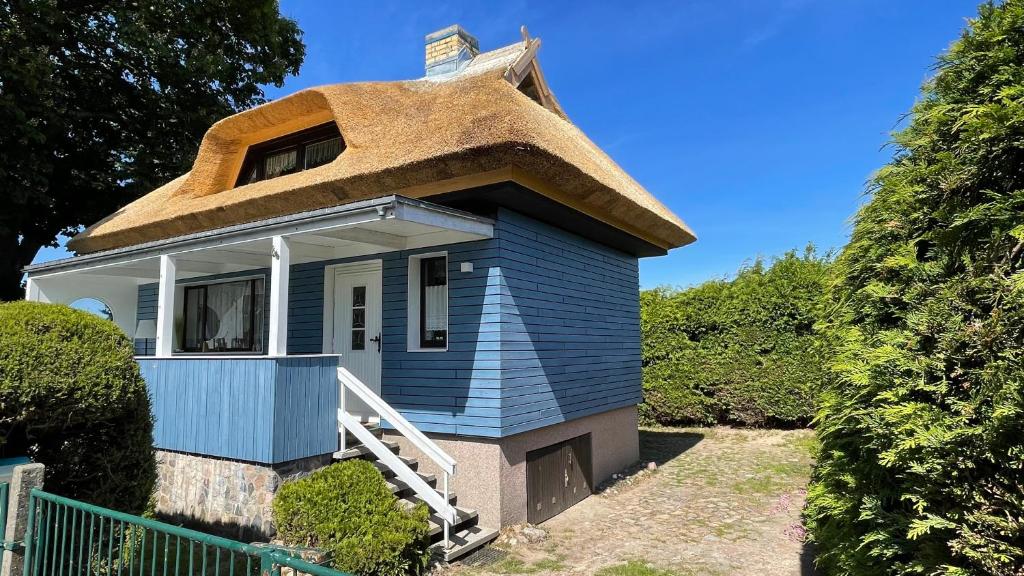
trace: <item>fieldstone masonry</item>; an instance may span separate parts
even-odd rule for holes
[[[329,454],[272,465],[157,450],[158,481],[156,509],[159,514],[187,523],[201,524],[204,529],[247,541],[269,539],[275,532],[272,520],[272,499],[283,482],[304,476],[331,463]]]

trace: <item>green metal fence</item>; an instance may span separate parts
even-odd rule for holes
[[[9,483],[5,482],[0,482],[0,543],[4,543],[4,546],[0,547],[0,570],[3,566],[4,551],[6,548],[6,535],[7,513],[9,497]]]
[[[347,576],[341,572],[304,561],[278,549],[256,546],[96,506],[37,490],[30,492],[28,527],[25,538],[24,576],[280,576],[283,567],[288,574],[319,576]]]

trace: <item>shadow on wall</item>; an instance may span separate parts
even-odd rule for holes
[[[640,440],[640,458],[642,463],[655,462],[659,467],[672,460],[694,447],[705,438],[704,434],[692,432],[649,430],[640,430],[639,434]]]

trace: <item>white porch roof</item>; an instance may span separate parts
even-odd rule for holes
[[[286,239],[288,248],[287,262],[291,264],[338,259],[484,239],[493,237],[493,220],[436,204],[399,196],[389,196],[328,208],[239,225],[123,248],[99,252],[28,266],[24,270],[28,277],[26,299],[69,304],[81,298],[94,298],[104,302],[114,314],[114,319],[129,336],[134,333],[138,285],[161,280],[161,261],[164,256],[173,257],[176,280],[212,275],[270,268],[275,264],[275,239]]]
[[[273,236],[285,236],[292,242],[292,264],[349,257],[483,239],[493,237],[493,220],[436,204],[397,196],[389,196],[340,206],[223,228],[119,249],[104,251],[28,266],[23,270],[32,279],[49,278],[64,274],[110,277],[129,277],[151,282],[159,277],[159,256],[176,255],[178,277],[183,278],[263,268],[271,266],[272,240]]]

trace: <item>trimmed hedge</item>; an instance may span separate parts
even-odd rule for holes
[[[840,350],[832,365],[835,380],[825,391],[817,427],[822,446],[805,515],[825,573],[864,575],[887,574],[1024,575],[1024,0],[1007,0],[999,4],[985,4],[959,40],[939,60],[937,76],[926,84],[906,129],[896,135],[897,155],[874,177],[871,200],[857,214],[851,240],[835,264],[837,283],[830,297],[840,305],[827,330]]]
[[[715,280],[682,291],[663,288],[641,292],[641,315],[644,401],[639,410],[643,422],[668,425],[729,423],[752,426],[802,426],[813,417],[817,393],[824,369],[823,350],[813,327],[820,317],[820,302],[827,276],[828,258],[817,256],[811,246],[800,256],[794,250],[766,266],[760,261],[741,269],[733,280]]]
[[[145,511],[153,492],[156,476],[150,404],[146,387],[133,358],[133,345],[114,323],[66,306],[31,302],[0,303],[0,453],[7,455],[26,454],[46,465],[46,490],[102,506],[135,513]]]
[[[426,567],[430,558],[429,545],[428,509],[422,504],[409,511],[401,509],[381,474],[369,461],[349,460],[319,470],[307,477],[285,483],[276,494],[273,504],[274,519],[279,534],[288,544],[320,548],[332,552],[334,569],[361,575],[399,576],[411,573],[420,574]]]

